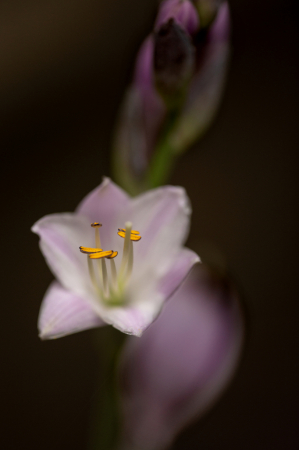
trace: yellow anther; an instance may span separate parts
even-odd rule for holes
[[[104,258],[109,257],[114,253],[113,250],[109,250],[111,251],[104,251],[96,253],[90,254],[89,253],[89,258],[92,259],[100,259]]]
[[[117,250],[116,252],[115,250],[110,256],[107,256],[107,259],[111,259],[115,258],[118,254]]]
[[[132,231],[130,235],[130,240],[133,241],[139,241],[141,238],[141,236],[136,234],[137,233],[139,233],[135,231],[135,233],[134,235]],[[117,233],[120,237],[125,238],[125,233],[126,235],[125,231],[120,231]]]
[[[140,234],[140,232],[136,230],[131,230],[131,234],[138,235]],[[125,229],[119,228],[118,229],[119,232],[124,232],[125,234]]]
[[[82,253],[87,254],[91,254],[96,253],[104,251],[103,250],[99,248],[92,248],[80,246],[79,248],[81,252]]]
[[[97,222],[93,222],[95,223],[91,223],[91,227],[96,228],[102,227],[102,224]]]

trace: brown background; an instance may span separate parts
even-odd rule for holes
[[[129,80],[136,50],[143,37],[150,31],[156,5],[154,0],[132,0],[108,2],[101,0],[1,0],[0,5],[0,122],[2,200],[2,237],[1,389],[1,448],[43,450],[87,449],[91,412],[95,396],[101,389],[101,359],[96,350],[94,330],[51,342],[40,342],[37,337],[36,322],[41,299],[52,277],[38,249],[36,236],[30,233],[30,226],[43,215],[54,212],[72,211],[83,196],[100,183],[102,175],[110,175],[109,152],[113,126],[124,89]],[[297,167],[298,127],[298,12],[292,0],[232,0],[233,40],[232,64],[222,107],[213,126],[203,140],[184,156],[172,177],[171,183],[185,186],[193,204],[193,218],[190,242],[198,250],[208,241],[224,254],[228,265],[243,294],[247,310],[248,332],[244,358],[234,382],[211,413],[179,437],[175,450],[199,448],[205,450],[297,449],[299,440],[297,428],[298,382],[297,285],[298,273],[297,206],[298,200]]]

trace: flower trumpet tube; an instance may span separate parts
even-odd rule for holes
[[[106,177],[101,185],[84,198],[74,213],[53,214],[40,219],[31,229],[40,236],[40,248],[57,281],[52,282],[43,300],[38,321],[40,337],[44,339],[54,338],[105,324],[110,324],[125,333],[140,336],[159,314],[165,301],[180,284],[199,257],[192,251],[183,246],[188,234],[191,210],[188,198],[183,188],[168,186],[155,189],[134,198],[130,197],[121,189]]]
[[[114,168],[116,177],[127,190],[134,193],[164,183],[172,166],[172,161],[178,154],[183,152],[201,136],[208,127],[216,113],[224,86],[229,56],[229,31],[230,27],[228,3],[215,0],[166,0],[161,3],[154,26],[153,31],[144,41],[137,56],[132,84],[127,91],[121,111],[115,135],[114,150]]]
[[[162,313],[152,326],[145,332],[141,339],[129,338],[122,356],[120,385],[123,411],[124,429],[121,450],[161,450],[168,447],[180,430],[191,421],[200,416],[212,406],[233,376],[240,357],[244,333],[243,318],[236,293],[226,282],[200,266],[196,266],[166,305]]]

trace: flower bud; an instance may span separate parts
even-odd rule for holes
[[[208,29],[197,36],[197,68],[191,81],[185,103],[177,122],[176,126],[169,135],[169,144],[175,154],[185,151],[191,145],[206,131],[213,119],[217,111],[225,83],[230,51],[229,41],[230,27],[230,20],[228,4],[224,2],[219,9],[216,17],[212,24]]]
[[[125,347],[121,366],[121,390],[123,411],[124,429],[122,450],[161,450],[169,446],[179,431],[192,420],[204,414],[216,401],[231,379],[239,362],[243,339],[243,320],[238,301],[238,296],[228,281],[197,265],[166,305],[162,313],[141,338],[129,338]]]
[[[154,39],[151,34],[143,43],[139,51],[136,63],[133,83],[129,88],[125,96],[121,111],[115,136],[114,149],[114,163],[115,177],[126,190],[133,194],[143,190],[144,176],[148,168],[149,162],[155,146],[157,142],[160,129],[165,120],[167,110],[165,103],[155,88],[153,70]]]
[[[165,101],[166,105],[170,108],[179,105],[183,95],[194,71],[195,65],[195,49],[189,36],[173,19],[169,19],[169,21],[161,26],[155,34],[154,39],[154,59],[153,63],[154,69],[155,85],[157,90]]]
[[[121,112],[115,139],[115,177],[131,194],[164,183],[171,166],[170,159],[182,152],[204,133],[209,125],[217,109],[224,85],[229,51],[229,15],[228,6],[225,1],[218,9],[218,0],[213,0],[209,3],[211,12],[203,18],[208,24],[203,29],[199,16],[204,0],[196,0],[196,8],[190,0],[165,0],[160,6],[153,32],[143,43],[137,56],[133,81],[127,92]]]
[[[171,19],[175,20],[176,23],[191,36],[197,32],[199,25],[199,20],[197,12],[192,2],[188,0],[167,0],[162,2],[159,10],[155,25],[155,30],[159,29],[163,25],[165,24]]]

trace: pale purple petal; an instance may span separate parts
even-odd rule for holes
[[[158,15],[156,20],[155,29],[158,29],[162,25],[172,18],[186,31],[191,35],[195,33],[199,27],[199,23],[198,14],[194,5],[188,0],[166,0],[161,4]]]
[[[124,224],[118,224],[118,215],[129,206],[130,198],[126,192],[120,188],[108,178],[104,178],[103,182],[83,199],[77,208],[75,213],[88,217],[89,221],[89,228],[91,222],[98,222],[103,224],[100,230],[101,240],[101,244],[105,250],[110,249],[110,245],[114,242],[118,227],[122,226]]]
[[[161,259],[167,260],[167,257],[171,258],[181,247],[185,241],[189,232],[189,228],[191,211],[191,206],[185,190],[180,187],[167,186],[146,192],[131,201],[132,211],[131,220],[134,226],[142,234],[142,240],[135,245],[136,256],[142,260],[148,259],[149,263],[158,265]]]
[[[172,441],[176,435],[189,421],[202,414],[215,402],[233,375],[239,360],[243,335],[243,322],[236,294],[201,268],[197,266],[166,305],[162,313],[156,321],[144,334],[140,339],[134,338],[129,339],[123,355],[123,363],[121,367],[124,422],[124,448],[150,450],[160,450],[166,448]]]
[[[137,56],[136,61],[134,77],[134,82],[137,87],[142,88],[153,88],[153,62],[154,44],[153,35],[149,35],[145,40],[141,46]]]
[[[103,319],[108,323],[112,324],[114,327],[127,334],[132,334],[136,336],[140,336],[156,318],[160,312],[166,300],[180,285],[194,264],[200,261],[198,255],[194,252],[184,247],[166,275],[155,284],[149,279],[155,275],[151,271],[150,267],[147,272],[147,280],[141,281],[139,285],[134,285],[131,294],[129,305],[119,308],[116,307],[108,309],[102,313]],[[138,296],[134,302],[134,292],[136,289]]]
[[[159,283],[159,291],[163,294],[164,298],[168,298],[180,285],[188,274],[194,264],[200,262],[200,258],[196,253],[191,250],[184,248],[176,259],[170,270],[168,272]]]
[[[219,7],[217,15],[209,31],[209,43],[218,43],[222,42],[225,43],[229,40],[230,36],[230,16],[229,5],[226,1]]]
[[[86,293],[92,293],[92,287],[89,275],[86,257],[80,253],[79,246],[94,246],[94,231],[90,226],[89,220],[83,216],[77,216],[68,212],[63,214],[54,214],[46,216],[41,219],[33,225],[32,231],[39,235],[40,239],[40,247],[48,265],[56,277],[65,288],[84,297]]]
[[[53,339],[88,329],[100,326],[104,324],[100,318],[89,305],[85,300],[65,289],[58,282],[53,282],[50,286],[46,293],[41,306],[38,322],[38,327],[41,339]]]
[[[141,282],[138,288],[138,298],[134,303],[134,295],[132,292],[131,304],[122,308],[112,308],[105,312],[103,317],[107,323],[111,323],[114,327],[127,334],[132,334],[136,336],[141,336],[148,327],[156,318],[162,309],[166,299],[170,297],[183,281],[194,264],[201,261],[196,253],[186,248],[184,248],[180,253],[165,276],[152,286],[153,282]],[[148,271],[148,281],[150,275],[154,275]]]
[[[130,305],[123,307],[116,307],[108,309],[102,314],[102,316],[106,323],[113,325],[116,328],[124,333],[136,336],[141,336],[144,331],[155,319],[159,313],[161,308],[162,301],[160,301],[160,307],[157,308],[156,304],[153,300],[152,304],[149,302],[141,302],[134,305]]]

